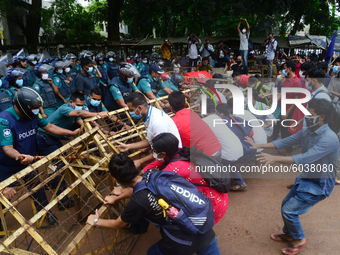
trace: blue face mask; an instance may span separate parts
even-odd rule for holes
[[[135,112],[136,112],[137,108],[136,109],[134,112],[129,112],[130,116],[133,118],[139,119],[143,117],[142,116],[141,113],[137,115]]]
[[[340,73],[339,72],[339,66],[333,66],[333,67],[332,71],[336,74]]]
[[[37,61],[32,61],[32,64],[35,65],[37,64]]]
[[[309,85],[309,84],[306,80],[305,85],[308,90],[313,90],[313,87]]]
[[[39,113],[39,109],[33,109],[32,112],[36,115],[40,114]]]
[[[153,81],[158,81],[158,79],[156,78],[152,78],[155,80]]]
[[[75,110],[82,110],[83,107],[81,106],[75,106]]]
[[[63,70],[58,70],[58,73],[61,74],[63,73]]]
[[[0,78],[0,89],[2,86],[2,80]]]
[[[287,73],[284,69],[282,72],[282,74],[286,77],[287,77]]]
[[[88,67],[90,68],[86,71],[89,73],[92,73],[93,71],[93,67]]]
[[[279,65],[281,65],[281,62],[276,63]]]
[[[127,81],[127,83],[132,83],[133,82],[133,78],[128,78]]]
[[[147,60],[145,60],[141,61],[145,64],[147,63]]]
[[[95,107],[99,106],[101,102],[101,100],[99,101],[93,100],[95,99],[91,99],[90,104]]]
[[[20,87],[24,86],[23,85],[23,80],[22,79],[20,80],[16,80],[16,84]]]
[[[109,58],[109,61],[112,62],[113,62],[113,58]]]

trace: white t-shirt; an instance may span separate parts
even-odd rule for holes
[[[197,59],[198,56],[197,45],[201,43],[201,42],[200,38],[199,41],[194,42],[196,43],[192,43],[190,40],[188,44],[189,46],[189,58],[192,59]]]
[[[253,136],[254,142],[257,144],[266,144],[267,142],[267,136],[264,130],[261,126],[261,122],[249,111],[248,110],[244,110],[244,115],[238,115],[240,114],[235,115],[247,121],[252,120],[250,123],[251,126],[253,126],[254,135]],[[257,150],[257,154],[258,153],[264,150],[262,148]]]
[[[170,133],[174,135],[179,141],[179,148],[182,148],[182,144],[180,136],[176,125],[172,119],[164,112],[152,106],[149,106],[147,115],[146,120],[144,123],[146,127],[147,131],[147,138],[151,146],[152,140],[158,135],[162,133]]]
[[[235,161],[239,159],[239,158],[243,156],[243,148],[242,144],[239,139],[229,128],[218,115],[214,114],[212,114],[202,119],[209,125],[209,126],[216,136],[220,143],[222,147],[222,158],[229,161]]]
[[[250,36],[250,32],[248,32],[244,34],[241,32],[239,33],[240,41],[240,46],[239,50],[248,50],[248,39]]]

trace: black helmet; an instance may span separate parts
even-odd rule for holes
[[[103,53],[99,53],[99,55],[98,53],[95,59],[96,63],[99,65],[100,60],[101,61],[104,61],[104,54]]]
[[[43,106],[43,101],[40,95],[37,91],[32,88],[28,87],[22,87],[15,95],[13,101],[14,104],[18,109],[24,116],[24,118],[29,120],[33,120],[38,116],[32,112],[33,107],[34,108],[38,108],[42,106]]]
[[[181,85],[182,82],[183,84],[184,80],[184,79],[182,75],[178,73],[174,73],[173,75],[172,73],[171,80],[177,87],[180,87]]]

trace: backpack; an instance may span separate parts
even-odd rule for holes
[[[167,221],[170,225],[161,225],[160,227],[167,229],[180,229],[189,234],[197,235],[206,233],[214,227],[214,214],[212,205],[210,199],[204,195],[191,183],[177,173],[166,171],[160,171],[156,169],[150,169],[143,174],[142,173],[143,180],[137,184],[134,188],[133,194],[143,189],[147,189],[158,199],[163,199],[170,205],[178,209],[179,212],[177,216],[173,219],[167,216]]]
[[[253,51],[254,49],[252,40],[249,38],[247,34],[246,35],[248,39],[248,51]]]
[[[213,188],[219,192],[228,193],[230,189],[231,185],[231,179],[229,171],[222,171],[224,166],[218,161],[210,156],[206,154],[202,151],[198,151],[195,147],[195,150],[191,149],[191,154],[190,159],[182,156],[176,156],[163,165],[160,170],[162,170],[169,164],[176,161],[190,161],[195,164],[195,166],[199,168],[201,176],[209,183],[209,185],[197,184],[192,185],[209,187]],[[213,165],[217,169],[221,169],[221,171],[209,171]]]

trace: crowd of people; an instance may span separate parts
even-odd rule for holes
[[[283,232],[270,235],[274,241],[287,242],[288,246],[281,251],[285,254],[296,254],[307,242],[298,217],[314,205],[330,195],[335,185],[340,183],[340,177],[337,173],[339,153],[339,141],[337,135],[339,131],[340,63],[340,57],[335,60],[330,72],[327,65],[319,59],[282,55],[277,63],[279,71],[275,80],[249,75],[245,59],[248,53],[244,44],[241,55],[237,55],[231,78],[216,73],[213,78],[204,82],[207,86],[206,95],[216,90],[216,95],[208,99],[205,116],[201,116],[188,108],[186,97],[182,90],[189,87],[180,73],[166,74],[159,64],[150,62],[150,58],[137,56],[127,62],[118,62],[115,53],[111,51],[95,55],[89,51],[83,51],[78,58],[70,52],[61,59],[43,54],[27,54],[23,49],[14,55],[6,54],[0,58],[0,181],[3,181],[32,163],[35,155],[48,155],[62,146],[61,140],[65,136],[76,136],[84,119],[96,116],[117,121],[117,117],[109,112],[123,108],[127,108],[132,119],[143,119],[147,132],[147,139],[134,143],[118,143],[120,152],[111,159],[109,169],[112,176],[119,185],[105,199],[105,204],[109,206],[122,199],[131,198],[118,220],[101,219],[98,212],[88,217],[87,223],[93,226],[118,229],[130,224],[130,229],[135,233],[145,233],[150,222],[160,227],[162,239],[148,250],[148,254],[220,254],[213,226],[223,218],[229,206],[228,193],[219,189],[200,173],[194,171],[195,165],[193,158],[206,158],[216,163],[236,170],[229,173],[235,184],[230,186],[231,192],[249,189],[239,170],[240,165],[261,163],[268,164],[280,163],[302,165],[306,167],[327,166],[335,171],[324,171],[316,175],[305,171],[296,180],[282,204]],[[189,49],[189,66],[195,66],[198,52],[202,52],[203,60],[198,66],[200,71],[212,71],[212,53],[217,52],[222,62],[229,53],[221,41],[215,51],[208,40],[198,49],[201,40],[195,35],[190,35],[188,39]],[[295,92],[281,93],[283,88],[299,88],[310,91],[312,97],[304,105],[312,115],[304,115],[297,106],[289,101],[284,112],[279,103],[286,99],[302,99],[305,95]],[[244,115],[233,113],[234,101],[241,99],[234,97],[230,90],[221,89],[216,85],[225,83],[235,86],[244,96]],[[147,180],[154,177],[155,170],[165,176],[171,176],[168,184],[154,187]],[[161,106],[176,114],[172,119],[162,110],[150,105],[148,101],[168,94],[168,101],[160,101]],[[48,201],[43,188],[33,195],[38,210],[47,205]],[[167,38],[161,48],[164,60],[170,65],[172,42]],[[151,151],[153,153],[132,161],[127,152],[136,150]],[[74,206],[73,200],[66,197],[57,203],[60,211]],[[2,192],[9,200],[16,195],[15,187],[6,187]],[[276,42],[270,33],[264,43],[275,52]],[[246,29],[238,27],[240,38],[249,38],[250,30],[248,21]],[[270,110],[275,102],[278,106],[275,111],[267,114],[254,114],[252,109],[263,111]],[[51,225],[58,224],[58,218],[49,211],[46,218]],[[160,199],[161,190],[167,193],[166,186],[177,195],[171,199],[165,195]],[[273,62],[272,54],[269,50],[266,56],[258,58]],[[128,124],[118,120],[118,124],[124,129],[131,129]],[[62,180],[57,196],[67,187]],[[199,99],[192,98],[189,105],[194,106],[199,103]],[[264,153],[262,149],[275,149],[272,154]],[[183,59],[177,58],[173,61],[179,67]],[[296,125],[282,125],[287,120]],[[33,171],[25,180],[29,181],[34,175]],[[174,181],[179,176],[185,177],[182,181]],[[92,122],[93,126],[100,126],[99,122]],[[188,221],[195,227],[189,229]],[[201,202],[195,205],[194,198]],[[274,96],[274,88],[279,92]],[[61,177],[54,180],[57,184]],[[113,133],[105,132],[109,137]]]

